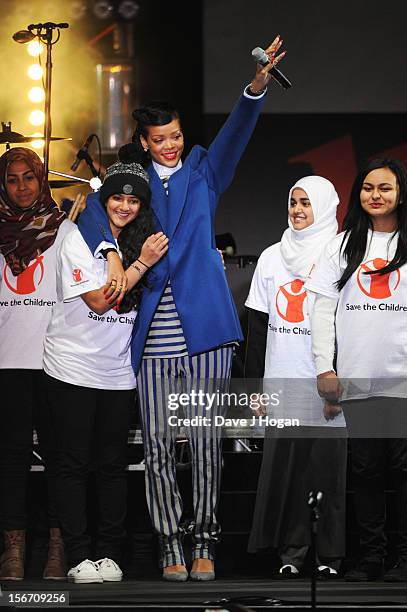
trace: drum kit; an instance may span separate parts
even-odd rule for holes
[[[42,137],[35,135],[25,135],[11,130],[11,122],[1,122],[2,128],[0,132],[0,145],[6,145],[6,151],[10,149],[12,144],[20,144],[31,143],[35,141],[42,140]],[[84,182],[90,184],[93,189],[96,189],[100,187],[100,179],[98,187],[95,179],[86,179],[55,171],[48,169],[49,174],[65,177],[65,179],[55,180],[49,180],[49,184],[51,188],[63,188],[72,186]],[[70,141],[73,139],[69,137],[63,137],[51,136],[50,141]]]

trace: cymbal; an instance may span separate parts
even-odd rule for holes
[[[53,188],[61,188],[68,187],[71,185],[76,185],[80,183],[82,181],[76,180],[49,180],[48,182],[50,187]]]
[[[0,143],[5,143],[12,142],[10,143],[19,142],[26,142],[23,135],[19,133],[11,131],[12,130],[3,130],[0,134]]]
[[[73,139],[70,137],[56,137],[52,136],[51,138],[50,136],[50,141],[56,141],[61,140],[70,141]],[[30,138],[32,140],[30,141],[39,140],[44,140],[43,136],[26,136],[26,138]]]
[[[0,131],[0,144],[8,144],[6,143],[14,144],[27,143],[39,140],[43,140],[43,136],[27,136],[16,132],[8,131]],[[54,136],[50,138],[51,141],[62,140],[72,140],[72,138],[66,137],[54,137]]]

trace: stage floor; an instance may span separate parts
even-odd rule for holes
[[[202,583],[189,582],[180,584],[165,582],[159,579],[153,580],[125,580],[121,583],[111,583],[79,585],[66,582],[56,582],[52,583],[40,580],[28,580],[18,583],[2,582],[3,603],[8,591],[28,592],[61,591],[69,592],[70,605],[78,609],[90,607],[123,609],[127,608],[151,610],[165,609],[194,610],[214,609],[222,607],[220,600],[224,598],[243,603],[253,610],[269,609],[276,606],[272,600],[281,600],[280,608],[306,608],[310,606],[310,581],[302,580],[281,581],[273,580],[240,578],[218,579],[214,582]],[[407,583],[392,584],[383,582],[363,583],[349,583],[342,580],[317,583],[317,603],[320,607],[334,609],[365,607],[380,609],[407,609]],[[262,603],[249,598],[264,597],[271,601]]]

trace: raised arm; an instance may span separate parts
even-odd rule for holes
[[[222,193],[229,185],[232,180],[236,167],[250,139],[262,107],[267,86],[271,78],[269,72],[284,56],[286,52],[277,54],[282,44],[282,39],[278,35],[265,51],[271,62],[265,66],[257,64],[255,76],[238,101],[225,123],[211,144],[208,150],[208,179],[211,187],[218,193]]]

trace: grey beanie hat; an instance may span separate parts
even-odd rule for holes
[[[150,203],[151,195],[151,191],[149,187],[149,175],[140,164],[134,162],[130,163],[116,162],[107,169],[103,184],[100,189],[100,199],[104,206],[111,195],[118,194],[132,195],[139,198],[147,205]]]

